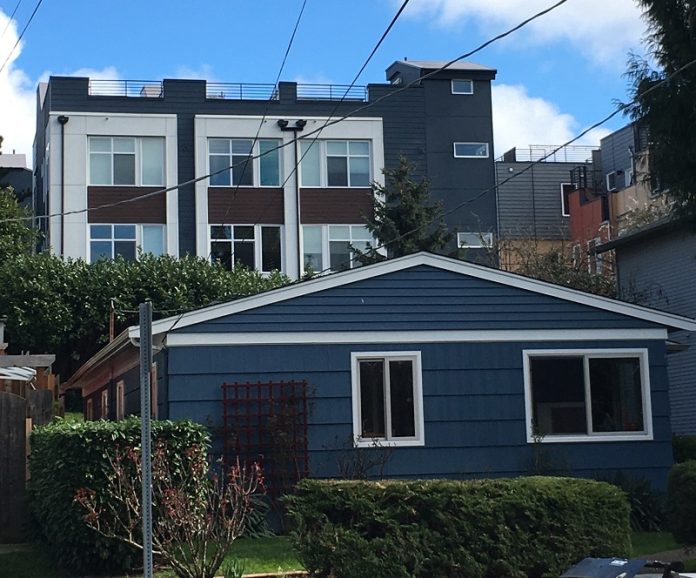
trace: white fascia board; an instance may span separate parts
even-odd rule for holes
[[[545,295],[673,328],[696,332],[696,320],[590,294],[511,273],[445,257],[421,252],[412,255],[293,284],[264,293],[209,307],[182,315],[168,318],[153,323],[153,333],[167,332],[240,312],[380,276],[417,266],[424,265]],[[139,337],[139,328],[131,327],[128,334],[132,337]]]
[[[98,112],[74,111],[51,111],[48,115],[52,117],[66,115],[64,116],[71,116],[96,117],[108,117],[153,118],[163,118],[176,119],[178,115],[170,113],[143,113],[131,112],[127,113],[123,112],[108,112],[104,111]]]
[[[166,347],[201,346],[278,345],[353,344],[399,343],[405,344],[444,343],[529,342],[626,341],[667,340],[667,329],[656,329],[552,330],[484,330],[406,331],[302,332],[256,332],[172,333],[166,336]],[[389,352],[393,355],[401,352]]]

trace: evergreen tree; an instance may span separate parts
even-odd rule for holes
[[[386,185],[374,184],[375,196],[374,218],[365,220],[366,227],[378,241],[378,247],[363,251],[353,248],[356,258],[364,264],[385,260],[384,256],[378,249],[386,249],[389,258],[399,257],[420,251],[439,252],[453,239],[454,233],[449,231],[444,221],[444,213],[441,202],[433,202],[430,198],[428,179],[422,178],[416,181],[413,176],[414,166],[401,156],[398,168],[383,171],[386,178]]]
[[[679,214],[696,224],[696,129],[696,64],[691,64],[696,58],[696,0],[637,0],[644,9],[644,18],[648,24],[647,48],[657,67],[634,55],[630,58],[627,76],[632,80],[632,96],[638,102],[629,109],[632,118],[646,123],[650,132],[651,147],[650,151],[653,170],[663,187],[668,186]],[[672,74],[676,75],[660,87],[655,86]]]
[[[20,206],[11,187],[6,189],[0,189],[0,262],[21,255],[33,252],[39,239],[39,234],[37,230],[31,227],[31,215],[30,211]]]

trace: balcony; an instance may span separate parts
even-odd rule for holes
[[[277,87],[273,84],[247,83],[220,83],[206,82],[206,99],[236,100],[278,100],[279,96]]]
[[[91,96],[117,96],[143,98],[163,98],[163,85],[162,81],[126,80],[97,80],[89,79],[89,90],[88,94]]]
[[[592,163],[592,151],[597,150],[597,147],[580,145],[570,145],[559,148],[559,145],[530,145],[525,148],[514,148],[506,152],[499,158],[495,161],[502,162],[534,162],[543,160],[543,162],[572,163]]]
[[[311,84],[297,84],[297,100],[321,100],[336,101],[367,102],[368,98],[367,86],[363,86]]]

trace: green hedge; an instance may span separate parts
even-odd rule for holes
[[[675,463],[681,463],[690,460],[696,460],[696,435],[678,435],[674,434],[672,440],[674,459]]]
[[[670,516],[670,528],[676,541],[683,544],[696,545],[696,460],[691,460],[673,466],[668,479],[668,505]]]
[[[295,526],[293,537],[301,561],[312,575],[342,578],[392,578],[446,576],[455,578],[538,577],[548,573],[558,575],[585,556],[624,556],[630,553],[629,506],[622,491],[607,483],[568,478],[531,477],[512,479],[465,481],[355,482],[306,480],[298,484],[295,495],[286,498],[289,515]]]
[[[117,422],[97,421],[73,423],[60,420],[34,430],[31,437],[29,504],[40,537],[47,542],[60,565],[71,572],[78,573],[125,570],[141,561],[141,554],[118,541],[106,539],[83,523],[84,510],[74,500],[77,489],[88,487],[98,492],[106,485],[106,476],[110,469],[109,457],[114,455],[116,447],[140,447],[140,420],[136,417]],[[192,447],[207,448],[210,438],[203,426],[189,422],[152,421],[153,439],[161,439],[165,441],[175,467],[183,467],[186,459],[185,450]]]

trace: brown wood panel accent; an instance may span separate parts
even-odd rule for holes
[[[208,187],[208,221],[212,224],[254,224],[258,223],[277,224],[284,224],[284,204],[282,188],[260,188]]]
[[[161,193],[147,198],[100,209],[88,212],[88,222],[93,223],[166,223],[166,193]],[[88,186],[88,207],[91,208],[135,198],[148,193],[160,190],[162,187],[135,187],[113,186]]]
[[[306,224],[358,224],[363,222],[364,217],[372,218],[374,213],[374,197],[371,189],[361,188],[303,188],[300,193],[301,203],[301,223]]]

